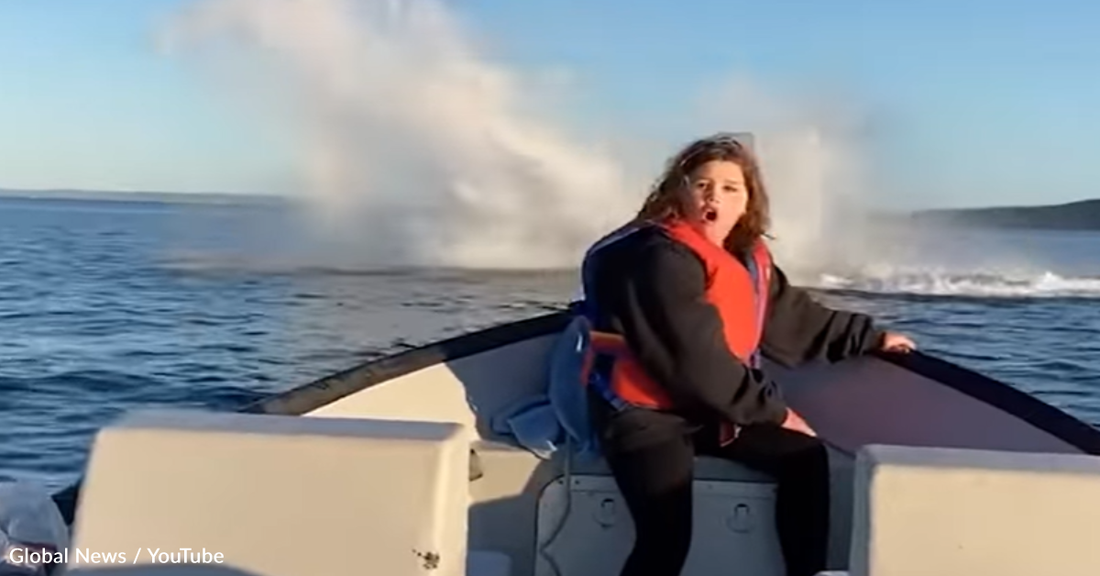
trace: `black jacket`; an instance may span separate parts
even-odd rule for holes
[[[677,407],[675,412],[700,425],[723,420],[737,424],[782,423],[787,409],[776,383],[760,370],[750,369],[727,349],[718,310],[704,300],[705,274],[701,260],[688,248],[655,228],[637,232],[601,250],[593,257],[592,296],[600,304],[599,317],[595,319],[595,328],[622,334],[645,371],[669,393]],[[876,345],[881,335],[867,315],[829,309],[816,302],[803,290],[791,285],[780,269],[773,266],[769,306],[761,348],[762,354],[782,365],[791,366],[811,360],[835,361],[868,351]]]

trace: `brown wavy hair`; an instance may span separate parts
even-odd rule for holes
[[[656,182],[637,215],[635,220],[655,222],[682,215],[677,193],[680,188],[687,185],[690,174],[702,165],[715,160],[734,162],[740,166],[744,174],[748,195],[746,210],[724,242],[725,249],[735,255],[745,254],[761,237],[766,236],[770,225],[769,202],[758,161],[752,151],[737,138],[727,134],[719,134],[692,142],[667,161],[666,169]]]

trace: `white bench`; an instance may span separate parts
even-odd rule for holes
[[[1094,456],[892,446],[869,446],[861,450],[856,460],[852,546],[850,556],[850,576],[1095,576],[1100,574],[1100,458]]]
[[[222,555],[223,563],[197,567],[198,573],[261,576],[313,576],[319,574],[363,574],[463,576],[467,571],[467,531],[469,442],[458,424],[198,412],[155,412],[134,415],[101,431],[95,440],[74,525],[73,549],[127,554],[127,565],[137,550],[138,573],[163,573],[165,566],[153,566],[148,550],[178,551],[182,548]],[[470,576],[500,576],[508,570],[507,559],[491,553],[471,553]],[[70,574],[110,567],[70,557]]]

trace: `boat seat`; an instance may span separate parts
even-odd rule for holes
[[[1091,455],[1017,452],[880,445],[864,447],[856,456],[854,483],[854,514],[849,566],[850,576],[972,576],[980,574],[1003,576],[1033,576],[1041,574],[1064,576],[1094,576],[1100,573],[1100,548],[1095,545],[1100,532],[1095,523],[1100,514],[1100,458]]]
[[[774,482],[773,478],[768,475],[739,463],[711,456],[696,456],[694,474],[696,480],[706,480],[766,483]],[[611,469],[603,458],[589,464],[582,462],[573,465],[573,474],[582,475],[611,475]]]
[[[470,479],[474,481],[483,477],[487,474],[519,474],[529,476],[541,466],[548,469],[553,477],[563,474],[565,469],[564,454],[559,451],[551,461],[543,460],[527,450],[514,443],[495,440],[481,440],[473,443],[471,453]],[[695,478],[702,480],[733,481],[744,482],[774,482],[773,477],[739,463],[710,456],[697,456],[695,460]],[[610,476],[611,472],[607,463],[602,457],[594,461],[573,460],[570,464],[572,474]]]
[[[181,548],[221,555],[220,574],[246,574],[253,576],[304,576],[359,573],[460,576],[470,569],[484,576],[502,575],[500,558],[487,551],[467,556],[469,438],[459,424],[187,411],[138,413],[102,430],[95,438],[74,524],[73,550],[140,552],[135,570],[152,570],[148,549],[179,554]],[[105,567],[70,556],[70,573],[93,572]]]
[[[541,459],[529,451],[513,443],[496,440],[480,440],[473,443],[472,447],[478,463],[478,478],[469,483],[471,502],[469,521],[470,548],[501,548],[503,542],[512,543],[510,548],[499,550],[511,557],[513,566],[533,566],[537,562],[534,541],[514,538],[515,530],[536,530],[539,520],[540,500],[546,488],[565,473],[565,460],[560,452],[549,460]],[[696,475],[698,479],[763,484],[774,482],[770,477],[739,464],[708,457],[701,457],[696,460]],[[593,463],[571,462],[571,473],[577,477],[589,476],[610,477],[610,470],[602,459]]]
[[[510,576],[512,572],[511,558],[507,555],[500,552],[483,550],[469,550],[467,557],[467,565],[466,576]]]

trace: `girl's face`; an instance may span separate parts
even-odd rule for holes
[[[740,165],[732,161],[714,160],[701,165],[688,175],[686,187],[682,192],[681,205],[683,218],[689,224],[695,227],[716,245],[723,246],[726,239],[746,211],[749,196],[743,172]]]

